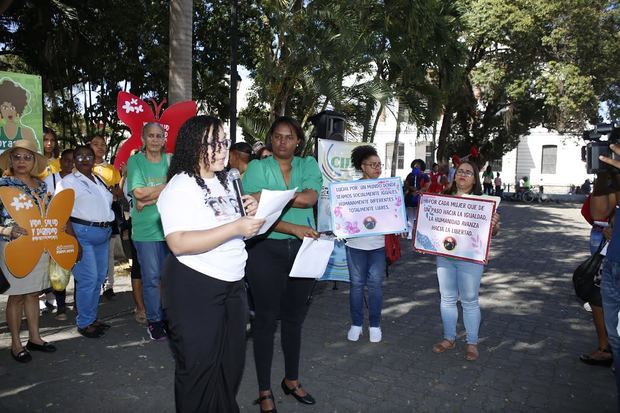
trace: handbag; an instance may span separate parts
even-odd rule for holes
[[[581,264],[577,268],[574,272],[572,278],[575,294],[582,300],[588,302],[594,293],[596,288],[600,288],[596,284],[595,280],[599,272],[604,256],[600,253],[606,244],[606,240],[602,240],[596,252],[593,254]]]
[[[50,283],[54,291],[61,291],[65,290],[68,284],[70,279],[71,271],[64,268],[57,264],[53,258],[50,258],[49,265],[49,275]]]
[[[8,280],[1,269],[0,270],[0,294],[1,294],[5,292],[10,288],[10,284]]]
[[[395,234],[385,234],[385,240],[386,258],[388,265],[395,263],[401,256],[401,248],[400,244],[399,235]]]

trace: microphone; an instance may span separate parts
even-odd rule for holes
[[[236,196],[240,211],[241,216],[247,216],[243,205],[241,196],[244,194],[242,185],[240,172],[235,168],[231,168],[228,173],[228,178],[232,185]]]

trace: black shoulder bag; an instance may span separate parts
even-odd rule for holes
[[[595,284],[595,279],[600,269],[604,257],[601,252],[607,242],[604,238],[598,247],[597,251],[581,264],[577,268],[574,272],[572,279],[575,292],[578,298],[586,302],[590,300],[596,288],[600,288]]]

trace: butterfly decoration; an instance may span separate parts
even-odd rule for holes
[[[6,265],[10,272],[17,278],[23,278],[32,272],[44,252],[47,251],[57,264],[69,271],[75,263],[78,252],[78,242],[74,237],[66,233],[64,229],[73,208],[74,196],[74,190],[68,189],[58,192],[51,200],[46,209],[43,200],[39,201],[40,208],[20,189],[13,187],[1,187],[0,192],[0,199],[11,216],[19,226],[25,229],[28,233],[9,242],[6,247],[5,254]]]
[[[152,122],[159,123],[164,128],[166,141],[165,148],[166,153],[173,153],[178,132],[182,124],[197,113],[197,107],[196,102],[192,101],[179,102],[171,105],[161,114],[161,110],[166,101],[165,99],[158,105],[154,100],[150,99],[155,111],[154,113],[150,105],[138,97],[128,92],[120,91],[117,98],[117,112],[119,119],[127,125],[131,132],[131,136],[120,148],[115,159],[114,166],[119,169],[126,163],[133,150],[142,148],[143,144],[141,136],[144,124]]]

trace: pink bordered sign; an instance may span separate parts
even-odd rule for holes
[[[422,194],[419,201],[413,247],[418,252],[454,258],[483,264],[487,264],[491,235],[491,219],[496,207],[494,200],[471,196],[466,197],[431,194]]]
[[[128,92],[120,91],[117,98],[117,112],[119,119],[125,123],[129,128],[131,132],[131,136],[120,148],[115,159],[114,166],[119,169],[126,163],[131,153],[135,149],[140,149],[143,145],[141,137],[143,127],[145,123],[155,122],[161,124],[165,132],[166,143],[165,148],[166,153],[173,153],[175,146],[177,134],[182,124],[197,113],[197,106],[195,101],[186,101],[177,103],[170,106],[161,114],[161,110],[165,100],[158,104],[151,99],[155,111],[144,101],[138,97]]]

